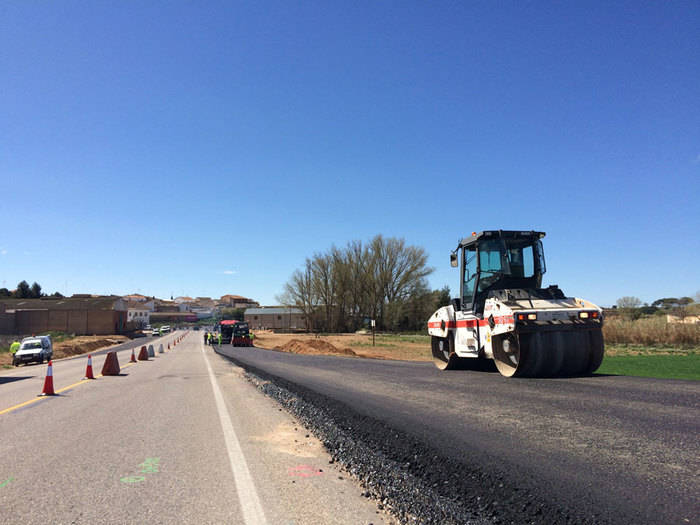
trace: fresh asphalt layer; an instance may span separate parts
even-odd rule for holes
[[[378,511],[376,504],[361,496],[361,488],[336,468],[318,440],[243,377],[242,370],[203,345],[195,332],[168,352],[125,368],[123,375],[84,382],[60,394],[0,415],[0,523],[213,523],[278,524],[327,523],[331,524],[390,523],[394,520]],[[0,382],[0,408],[11,404],[5,395],[6,388],[29,380]],[[84,360],[67,360],[53,372],[70,372],[69,363],[84,371]]]
[[[249,370],[336,412],[350,431],[378,448],[396,436],[395,445],[381,449],[381,464],[402,464],[406,475],[427,478],[441,493],[484,510],[494,519],[508,522],[635,523],[697,523],[699,515],[700,473],[700,386],[697,382],[608,376],[555,379],[505,379],[498,374],[480,371],[438,371],[432,364],[292,354],[252,348],[236,348],[224,345],[218,351]],[[334,446],[332,437],[326,440],[327,446]],[[366,428],[376,428],[374,437]],[[402,443],[411,443],[409,450]]]

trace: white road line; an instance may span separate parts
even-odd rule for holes
[[[245,525],[263,525],[267,523],[256,489],[232,423],[222,394],[207,357],[203,343],[200,339],[200,346],[209,375],[222,428],[240,505],[243,513]]]

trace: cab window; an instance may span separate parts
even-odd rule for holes
[[[498,241],[486,241],[481,243],[479,250],[479,254],[480,270],[483,272],[499,272],[503,271],[503,264],[502,243],[499,239]]]
[[[464,257],[465,265],[463,279],[464,284],[463,287],[463,294],[462,301],[463,307],[468,308],[472,304],[475,288],[477,269],[477,264],[476,251],[474,247],[470,248],[465,248]]]
[[[480,293],[484,291],[501,279],[502,274],[509,273],[508,261],[504,253],[504,243],[500,240],[491,240],[482,242],[479,247],[479,256],[480,276],[478,288]]]
[[[509,247],[508,252],[512,277],[519,278],[529,278],[534,276],[534,262],[533,245],[525,245],[527,246],[515,247]]]

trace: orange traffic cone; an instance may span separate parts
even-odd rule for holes
[[[132,352],[131,357],[129,362],[131,363],[135,363],[137,362],[134,351],[134,348],[132,348]]]
[[[144,346],[142,346],[140,352],[138,356],[138,360],[141,361],[148,361],[148,355],[147,348],[144,344]]]
[[[94,375],[93,374],[92,363],[91,354],[88,354],[88,359],[85,376],[83,379],[95,379]]]
[[[120,374],[120,368],[116,351],[112,351],[107,354],[103,367],[102,371],[102,375],[106,376],[110,375],[115,376]]]
[[[52,366],[52,361],[49,361],[48,365],[47,372],[42,393],[38,396],[51,396],[56,395],[54,391],[53,381]]]

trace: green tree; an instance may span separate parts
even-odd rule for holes
[[[18,284],[16,289],[12,295],[16,298],[31,298],[31,289],[28,283],[24,280]]]
[[[0,288],[0,297],[11,297],[12,295],[12,293],[9,289],[5,288]]]
[[[34,282],[31,287],[30,291],[32,299],[33,298],[39,298],[42,296],[41,287],[37,282]]]
[[[233,320],[244,321],[244,309],[224,308],[217,317],[217,321],[224,320]]]
[[[659,309],[657,307],[645,305],[639,308],[639,312],[644,315],[652,315],[656,313]]]
[[[662,309],[670,309],[679,306],[679,299],[671,297],[664,298],[658,299],[652,303],[652,306]]]
[[[433,312],[441,307],[449,305],[451,301],[450,287],[446,284],[444,287],[438,290],[433,291],[434,302],[433,307],[434,305]]]

